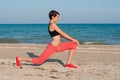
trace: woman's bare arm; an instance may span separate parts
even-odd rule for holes
[[[53,30],[55,30],[64,38],[77,43],[78,45],[79,43],[79,41],[73,38],[61,30],[57,25],[53,23],[53,24],[50,25],[55,29]]]

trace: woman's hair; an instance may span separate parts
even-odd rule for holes
[[[53,15],[55,17],[58,15],[60,15],[59,12],[55,11],[56,10],[51,10],[49,13],[49,18],[51,21]]]

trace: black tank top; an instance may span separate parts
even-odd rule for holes
[[[59,35],[60,35],[56,30],[52,31],[49,30],[49,28],[48,26],[48,30],[51,37],[53,37]]]

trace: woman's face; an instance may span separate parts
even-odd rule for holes
[[[57,22],[59,19],[59,15],[55,16],[56,17],[52,16],[54,17],[52,18],[54,22]]]

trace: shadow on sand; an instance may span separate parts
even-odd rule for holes
[[[48,58],[44,63],[40,64],[22,64],[25,65],[30,65],[35,66],[39,66],[47,62],[56,62],[63,66],[64,68],[64,64],[61,60],[57,59],[54,59]],[[31,58],[35,58],[40,56],[33,54],[35,53],[27,52],[29,53],[25,53]]]

